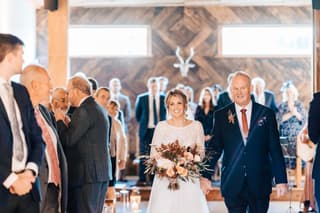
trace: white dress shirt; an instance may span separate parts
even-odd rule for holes
[[[22,161],[20,161],[16,160],[15,154],[16,154],[14,149],[13,152],[12,159],[12,163],[11,167],[12,173],[7,177],[3,183],[3,184],[6,188],[10,188],[11,185],[16,181],[18,177],[17,178],[16,172],[20,172],[26,169],[29,169],[35,172],[36,176],[38,173],[38,166],[33,162],[27,162],[28,152],[24,134],[23,130],[23,126],[22,122],[21,115],[19,108],[15,100],[14,101],[15,109],[17,113],[16,118],[17,116],[18,123],[23,145],[23,151],[24,153]],[[7,84],[8,82],[2,78],[0,76],[0,97],[6,109],[7,112],[8,110],[9,104],[8,95],[9,95],[7,90],[5,89],[3,84]],[[11,114],[7,113],[9,120],[11,120]],[[11,85],[11,82],[8,83]],[[15,143],[15,141],[12,142]],[[14,145],[11,146],[14,147]]]
[[[242,107],[238,105],[235,103],[235,108],[238,120],[238,122],[241,132],[244,143],[246,146],[247,139],[243,131],[242,118],[242,114],[241,109],[246,109],[246,115],[248,127],[248,133],[250,130],[250,125],[252,110],[252,101],[250,101],[248,105],[244,107]]]

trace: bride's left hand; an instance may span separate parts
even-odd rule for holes
[[[213,189],[211,185],[211,181],[206,178],[202,177],[200,179],[200,185],[201,189],[205,195],[209,193],[211,189],[212,190]]]

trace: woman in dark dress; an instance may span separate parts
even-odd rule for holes
[[[214,111],[215,109],[213,97],[214,97],[212,91],[210,87],[204,87],[200,93],[199,104],[196,109],[195,116],[195,120],[196,120],[200,121],[203,127],[205,136],[205,142],[207,142],[211,139],[212,135],[211,136],[214,122]],[[205,143],[206,148],[207,147],[207,143]]]

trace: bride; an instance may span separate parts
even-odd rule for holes
[[[201,124],[197,121],[187,120],[185,116],[185,112],[187,108],[187,99],[185,94],[181,90],[175,89],[168,92],[165,102],[170,118],[169,120],[159,122],[155,130],[152,142],[152,146],[159,146],[162,144],[167,144],[178,140],[181,145],[186,146],[191,146],[196,144],[204,153],[204,133]],[[167,178],[160,178],[156,175],[153,183],[149,202],[147,210],[147,213],[192,213],[196,212],[203,213],[209,213],[209,209],[206,200],[205,196],[200,187],[200,183],[199,178],[192,182],[192,181],[185,182],[179,179],[178,181],[179,189],[173,190],[168,189],[169,182]],[[151,151],[151,155],[156,151],[152,147]]]

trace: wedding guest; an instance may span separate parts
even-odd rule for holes
[[[320,121],[320,93],[318,92],[316,93],[315,93],[311,102],[310,103],[308,122],[308,130],[309,136],[313,143],[317,145],[314,159],[313,164],[312,176],[314,180],[314,192],[316,200],[317,206],[317,212],[320,212],[320,177],[320,145],[319,147],[320,139],[320,127],[319,123]]]
[[[55,88],[52,93],[51,100],[50,109],[54,111],[54,109],[60,108],[62,111],[66,113],[68,111],[69,107],[68,98],[68,94],[66,89],[61,87],[57,87],[59,88]]]
[[[188,108],[190,111],[189,113],[187,110],[187,117],[192,120],[194,120],[194,116],[196,112],[197,105],[194,101],[194,93],[193,88],[189,86],[185,86],[184,90],[187,97],[188,103]]]
[[[252,79],[253,92],[254,98],[257,103],[261,104],[270,108],[276,113],[278,112],[278,109],[275,98],[274,93],[270,91],[265,89],[266,84],[264,80],[265,79],[259,78],[261,77],[257,77]]]
[[[251,77],[245,72],[239,71],[234,73],[231,81],[230,88],[234,103],[227,106],[215,113],[215,121],[212,139],[208,147],[208,151],[212,156],[210,163],[210,169],[214,170],[216,163],[222,154],[221,192],[229,212],[233,212],[246,213],[248,209],[249,212],[262,213],[266,213],[269,207],[270,195],[272,191],[272,180],[274,175],[278,197],[287,193],[287,180],[285,164],[279,139],[279,134],[275,114],[271,109],[256,103],[251,100]],[[209,181],[214,171],[209,170],[204,172],[204,177],[201,181],[202,187],[206,193],[211,188],[211,182]]]
[[[126,134],[127,140],[130,141],[129,134],[129,125],[131,118],[131,105],[130,98],[126,95],[121,92],[122,87],[121,82],[119,78],[112,78],[109,82],[109,87],[111,94],[111,99],[116,100],[120,103],[121,109],[120,109],[122,117],[125,118],[120,121],[124,124],[124,130]],[[120,174],[119,181],[126,182],[127,182],[126,175],[126,171],[125,169],[120,171]],[[135,156],[133,155],[135,154],[131,153],[129,154]]]
[[[301,157],[301,159],[305,161],[305,165],[304,172],[305,177],[303,193],[301,199],[301,200],[303,204],[303,212],[315,212],[316,207],[314,193],[314,186],[312,178],[312,171],[314,154],[315,150],[315,146],[310,139],[308,135],[308,132],[307,125],[305,125],[298,135],[297,138],[297,154],[299,157],[299,153],[304,153]]]
[[[114,100],[111,99],[108,103],[107,108],[107,110],[112,119],[111,131],[110,138],[110,150],[112,166],[113,179],[110,181],[109,186],[107,193],[107,198],[110,199],[116,199],[115,182],[116,184],[117,177],[117,173],[121,170],[125,169],[126,162],[127,158],[127,148],[128,150],[127,140],[124,131],[124,129],[118,117],[119,112],[120,108],[120,104],[118,101]]]
[[[131,105],[129,97],[121,93],[122,85],[121,87],[121,82],[118,78],[114,78],[109,81],[109,88],[111,93],[111,97],[114,101],[115,100],[119,101],[121,108],[120,110],[122,111],[124,119],[125,128],[125,132],[127,135],[128,131],[128,125],[130,121],[131,117]]]
[[[101,105],[108,113],[108,118],[110,126],[109,130],[110,152],[112,168],[112,180],[109,181],[109,186],[107,192],[107,199],[114,200],[116,194],[115,189],[115,185],[117,178],[117,171],[124,169],[125,167],[127,148],[127,142],[123,127],[121,121],[119,120],[120,106],[119,102],[115,100],[110,99],[110,90],[105,87],[99,87],[95,94],[95,101]]]
[[[213,101],[214,105],[217,106],[217,102],[219,94],[223,91],[222,86],[219,84],[215,84],[212,86],[213,98],[214,96]]]
[[[40,127],[38,125],[34,116],[34,110],[28,93],[25,87],[17,83],[10,81],[11,77],[22,72],[23,56],[23,41],[17,37],[11,34],[6,34],[0,33],[0,99],[1,104],[0,111],[0,196],[0,212],[19,213],[37,213],[41,210],[39,208],[40,196],[40,188],[38,174],[44,154],[45,147]]]
[[[227,89],[219,94],[218,97],[217,101],[216,110],[221,109],[226,106],[232,103],[233,101],[233,99],[230,90],[230,84],[233,77],[234,73],[230,73],[227,78],[227,85],[228,83]]]
[[[287,168],[292,169],[296,169],[296,150],[297,136],[302,129],[305,124],[306,119],[306,115],[304,107],[302,102],[298,100],[298,90],[291,81],[285,81],[281,89],[282,95],[282,102],[278,108],[279,110],[277,116],[279,127],[280,136],[287,138],[288,144],[288,151],[286,154],[285,159]]]
[[[136,118],[139,125],[139,155],[148,155],[150,152],[150,146],[154,132],[154,130],[158,122],[166,119],[166,111],[164,102],[165,96],[159,93],[159,83],[156,77],[149,78],[147,83],[148,91],[139,95],[136,100],[135,111]],[[143,186],[150,185],[152,181],[152,177],[147,176],[145,173],[145,164],[142,158],[139,163],[139,178],[136,185]]]
[[[200,122],[186,119],[185,115],[185,111],[187,108],[187,97],[181,90],[173,89],[167,93],[165,102],[170,118],[169,120],[159,122],[156,128],[154,136],[152,140],[152,146],[151,155],[156,155],[155,146],[161,146],[161,144],[168,144],[178,140],[179,144],[183,146],[198,146],[198,151],[204,153],[204,134]],[[199,179],[195,178],[194,181],[183,181],[178,178],[179,189],[175,190],[168,189],[169,182],[168,178],[156,175],[151,191],[150,199],[148,204],[147,213],[161,213],[165,212],[186,213],[209,213],[209,210],[206,199],[200,188]]]
[[[109,181],[112,179],[110,154],[109,149],[109,124],[106,111],[100,105],[96,103],[91,95],[91,89],[90,84],[87,79],[79,76],[74,76],[68,80],[67,90],[70,104],[76,108],[71,117],[71,122],[67,125],[63,122],[65,115],[61,110],[57,109],[55,113],[60,138],[66,154],[68,164],[69,184],[68,207],[68,212],[79,213],[85,212],[92,213],[102,212],[104,201],[106,194]]]
[[[68,185],[67,166],[66,158],[57,132],[55,121],[48,109],[49,104],[51,87],[52,87],[50,77],[47,71],[42,67],[38,65],[29,65],[23,69],[20,79],[21,83],[26,87],[29,93],[34,109],[36,120],[42,131],[42,137],[46,144],[45,155],[45,159],[42,163],[39,176],[40,180],[42,199],[40,203],[40,213],[55,213],[66,212],[67,204],[67,189]]]
[[[207,142],[209,142],[212,136],[212,133],[214,121],[214,117],[215,107],[213,101],[213,95],[211,89],[208,87],[206,87],[202,89],[200,94],[199,103],[196,110],[195,116],[195,120],[197,120],[201,123],[204,130],[205,140],[205,146],[208,146]]]
[[[166,93],[167,86],[169,81],[167,77],[163,76],[160,76],[159,79],[160,88],[159,91],[160,89],[160,94],[161,94],[165,95]]]
[[[191,87],[190,88],[188,89],[185,88],[188,87],[183,84],[180,83],[176,85],[176,89],[178,89],[184,93],[187,97],[188,100],[191,100],[191,96],[193,99],[193,94],[190,94],[193,93],[193,89],[192,92],[191,93],[190,89]],[[195,103],[191,103],[193,104],[188,104],[188,106],[185,112],[186,119],[187,118],[191,120],[194,120],[195,109],[196,107],[195,108]],[[167,119],[171,118],[170,117],[170,115],[168,115]],[[190,97],[189,99],[188,95],[189,93]],[[190,91],[186,91],[188,90]],[[192,108],[193,106],[193,110]]]
[[[88,77],[88,80],[91,86],[92,95],[94,95],[99,86],[98,81],[94,78],[92,77]]]

